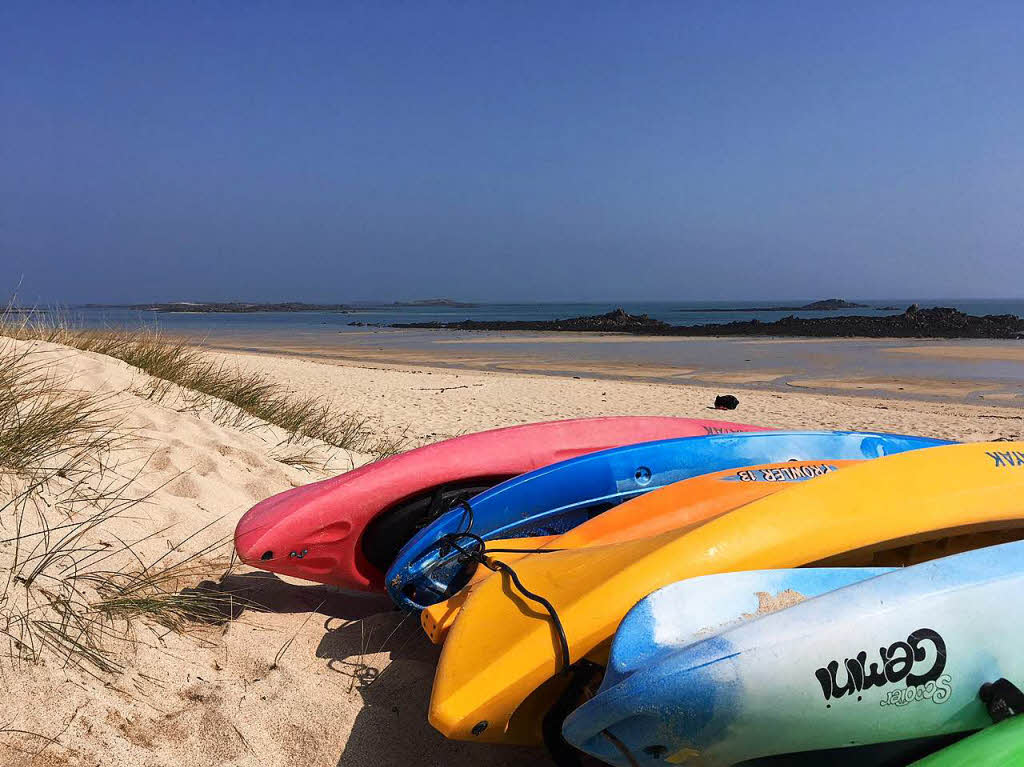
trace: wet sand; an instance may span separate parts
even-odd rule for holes
[[[562,376],[587,376],[611,380],[688,383],[744,389],[790,390],[797,388],[824,393],[874,394],[929,401],[975,402],[998,399],[1012,406],[1024,404],[1024,347],[1015,342],[914,342],[859,339],[743,339],[641,337],[611,334],[572,334],[505,332],[400,331],[381,329],[293,338],[253,334],[209,337],[205,343],[210,349],[291,356],[339,362],[408,365]]]
[[[973,360],[1004,360],[1024,363],[1024,345],[1018,344],[996,346],[984,344],[968,345],[942,345],[897,347],[884,350],[889,354],[903,354],[940,359]]]

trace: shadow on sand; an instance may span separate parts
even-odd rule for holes
[[[269,572],[254,571],[238,574],[227,574],[218,581],[204,580],[194,587],[181,590],[186,594],[211,594],[232,599],[218,599],[213,602],[221,607],[224,621],[237,619],[247,610],[278,613],[303,613],[316,612],[329,618],[356,620],[395,609],[390,600],[383,594],[364,594],[345,592],[335,587],[326,585],[292,584]]]
[[[446,741],[427,721],[428,702],[440,648],[432,645],[421,629],[418,616],[397,611],[385,595],[347,593],[328,585],[294,585],[269,572],[256,571],[224,576],[220,581],[204,581],[185,591],[233,597],[229,600],[214,600],[224,605],[223,621],[237,619],[247,610],[281,613],[315,613],[322,616],[324,632],[316,651],[316,657],[324,660],[329,670],[338,674],[338,682],[364,701],[337,764],[346,767],[408,767],[412,765],[455,767],[517,767],[524,764],[546,767],[552,764],[545,750]],[[383,667],[378,656],[386,653]]]
[[[417,616],[392,612],[349,623],[328,622],[328,629],[317,650],[317,657],[326,659],[329,668],[339,673],[347,685],[362,696],[363,704],[338,763],[339,767],[407,767],[411,765],[432,765],[458,767],[512,767],[516,765],[551,765],[546,753],[541,749],[496,746],[448,741],[430,726],[427,720],[428,701],[440,648],[431,644],[421,629]],[[364,665],[360,657],[384,652],[388,654],[388,663],[381,671]]]

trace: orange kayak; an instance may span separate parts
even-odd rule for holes
[[[793,461],[765,464],[703,475],[672,484],[633,499],[601,514],[561,535],[489,542],[488,549],[515,549],[497,553],[491,557],[510,564],[527,555],[526,550],[545,549],[574,549],[646,538],[672,531],[683,532],[748,503],[771,494],[789,485],[827,474],[860,461],[838,460],[834,461]],[[470,583],[450,599],[426,608],[421,613],[421,625],[433,643],[441,645],[472,588],[493,573],[488,568],[478,567]]]

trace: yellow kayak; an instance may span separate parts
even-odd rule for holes
[[[682,532],[752,501],[772,494],[791,484],[815,478],[860,462],[852,460],[819,461],[778,462],[716,472],[673,483],[619,505],[560,535],[523,539],[496,540],[490,543],[488,549],[567,549],[608,544],[649,537],[671,531]],[[466,587],[452,598],[424,609],[420,616],[422,628],[435,644],[442,644],[471,589],[492,574],[487,568],[478,567]],[[510,564],[526,555],[506,551],[496,558]]]
[[[695,529],[620,543],[523,557],[513,565],[521,584],[553,605],[564,629],[572,664],[585,657],[604,664],[611,637],[622,617],[637,601],[658,588],[689,577],[719,572],[794,566],[900,566],[986,545],[1024,538],[1024,442],[998,442],[935,447],[872,460],[785,489],[716,518]],[[477,583],[449,633],[437,668],[429,714],[431,724],[449,738],[488,742],[539,744],[542,720],[569,682],[554,622],[541,604],[522,595],[506,573]]]

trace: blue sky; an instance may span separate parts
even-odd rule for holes
[[[656,299],[1024,295],[1024,3],[999,2],[243,3],[17,3],[0,3],[0,289],[21,283],[26,300],[78,302],[192,299],[388,300],[442,295],[479,300]]]

